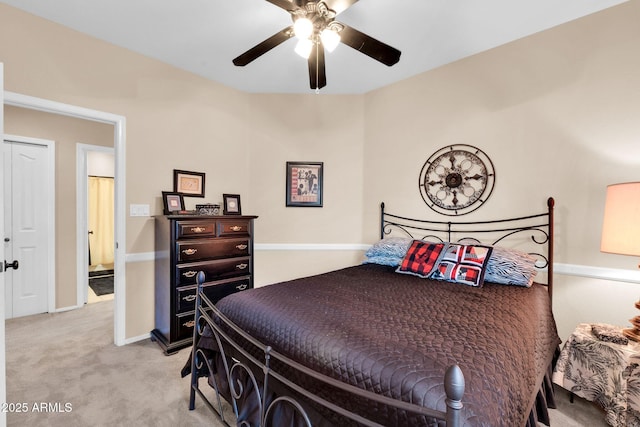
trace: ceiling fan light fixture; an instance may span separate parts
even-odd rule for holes
[[[307,38],[308,39],[300,39],[297,43],[295,48],[295,52],[300,56],[305,59],[308,59],[310,55],[313,45],[313,41]]]
[[[307,18],[302,17],[297,19],[294,24],[294,32],[296,36],[301,40],[305,39],[309,39],[313,32],[313,23]]]
[[[329,52],[333,52],[340,42],[341,38],[339,34],[335,31],[329,28],[326,28],[321,32],[320,37],[323,45]]]
[[[234,66],[244,66],[295,36],[298,40],[294,50],[297,54],[306,59],[309,77],[310,88],[318,90],[326,86],[326,77],[325,54],[335,49],[338,43],[344,44],[387,66],[391,66],[399,61],[401,52],[394,48],[340,22],[335,20],[336,15],[343,12],[359,0],[266,0],[270,3],[288,12],[292,20],[291,24],[251,48],[232,60]]]

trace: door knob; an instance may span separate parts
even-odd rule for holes
[[[15,259],[12,263],[8,263],[5,259],[4,264],[5,272],[8,268],[12,268],[17,270],[19,266],[19,262],[16,260]]]

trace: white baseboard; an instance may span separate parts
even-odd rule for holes
[[[81,306],[75,305],[73,306],[69,306],[55,309],[54,313],[64,312],[74,310],[81,308],[83,307]]]
[[[140,341],[146,340],[146,339],[150,338],[150,333],[147,333],[142,335],[125,339],[124,345],[125,343],[125,345],[134,343]]]

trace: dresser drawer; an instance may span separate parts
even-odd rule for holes
[[[209,259],[245,256],[249,255],[249,238],[241,238],[237,239],[218,239],[196,240],[187,240],[176,242],[177,262],[185,262]]]
[[[206,283],[203,288],[205,295],[215,304],[217,301],[230,294],[248,289],[251,285],[250,277],[246,276],[245,277],[230,279],[213,283]],[[176,305],[176,312],[181,313],[194,310],[196,297],[197,286],[193,285],[176,289],[177,294]]]
[[[174,316],[174,324],[172,329],[177,333],[175,339],[176,341],[193,337],[193,333],[195,324],[195,318],[194,320],[195,312],[193,311],[185,313]]]
[[[204,236],[215,236],[216,230],[216,222],[212,220],[204,220],[200,221],[176,221],[176,239],[197,237]]]
[[[182,264],[176,267],[176,287],[183,286],[196,283],[196,276],[199,271],[203,271],[205,275],[205,281],[210,282],[232,277],[251,274],[251,268],[250,257],[239,257],[234,258],[197,263]]]
[[[241,219],[235,220],[228,219],[226,220],[218,220],[218,236],[244,235],[249,235],[250,227],[250,220],[245,220]]]

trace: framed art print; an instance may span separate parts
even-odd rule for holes
[[[205,193],[205,175],[204,173],[179,170],[174,170],[174,192],[183,194],[184,196],[197,197],[204,197]]]
[[[183,195],[180,193],[163,191],[162,193],[164,209],[164,215],[178,214],[179,212],[184,210],[184,202]]]
[[[286,162],[286,207],[322,207],[323,177],[323,162]]]
[[[241,215],[241,210],[240,195],[236,194],[223,194],[223,215]]]

